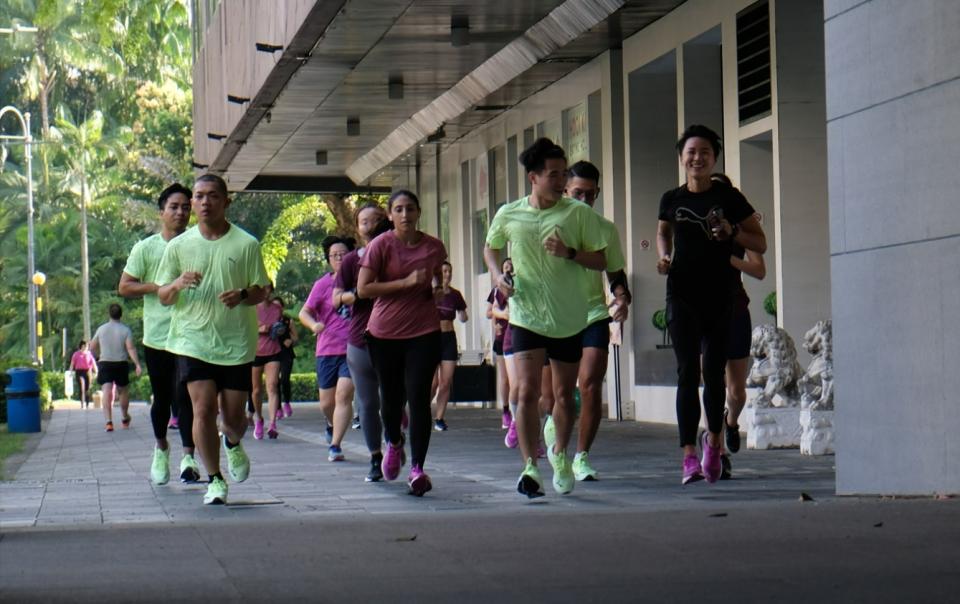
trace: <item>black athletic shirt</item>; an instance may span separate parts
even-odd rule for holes
[[[714,182],[708,191],[697,193],[690,192],[685,185],[666,192],[660,200],[659,219],[672,223],[674,234],[674,247],[671,266],[667,281],[667,297],[678,297],[694,302],[705,300],[729,300],[736,292],[734,285],[734,273],[738,276],[739,272],[731,266],[729,260],[735,246],[730,240],[721,242],[712,239],[707,217],[714,208],[722,210],[724,218],[731,224],[738,224],[752,215],[755,211],[739,190],[726,184]]]

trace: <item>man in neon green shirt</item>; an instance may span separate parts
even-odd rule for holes
[[[151,477],[156,485],[166,484],[169,479],[169,444],[166,437],[170,413],[179,414],[179,428],[184,455],[180,465],[180,478],[182,482],[194,482],[200,479],[199,466],[193,457],[194,445],[192,436],[193,414],[184,386],[177,378],[176,357],[165,349],[170,321],[171,307],[163,306],[157,296],[158,286],[154,283],[163,254],[168,242],[184,232],[189,222],[191,191],[177,182],[168,187],[160,194],[158,202],[162,231],[136,243],[131,251],[121,277],[118,292],[126,298],[143,298],[143,345],[153,396],[150,415],[156,441],[151,468]]]
[[[218,176],[206,174],[196,180],[192,202],[199,223],[167,244],[157,275],[158,297],[163,305],[173,305],[166,349],[177,355],[180,378],[186,382],[194,413],[193,435],[210,477],[204,504],[226,504],[227,486],[220,471],[217,430],[218,395],[223,398],[222,431],[230,476],[240,483],[249,475],[250,463],[241,443],[247,424],[243,410],[251,388],[251,369],[256,350],[258,328],[255,307],[266,295],[268,279],[257,240],[226,220],[226,210],[230,203],[225,182]]]
[[[566,178],[566,158],[563,150],[548,139],[540,138],[519,156],[533,189],[530,196],[504,205],[496,214],[487,235],[484,257],[494,283],[510,300],[510,321],[519,386],[518,427],[519,443],[525,466],[518,482],[518,491],[530,497],[543,496],[542,482],[536,465],[539,419],[540,376],[545,360],[549,359],[554,377],[556,443],[547,452],[554,471],[553,487],[560,494],[572,492],[575,478],[565,451],[572,431],[573,395],[582,349],[582,332],[587,325],[588,305],[585,267],[599,272],[607,266],[603,251],[607,245],[606,234],[596,213],[584,204],[562,196]],[[510,242],[515,275],[501,274],[500,252]]]

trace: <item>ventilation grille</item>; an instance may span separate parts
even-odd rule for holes
[[[770,114],[772,101],[771,88],[770,29],[768,3],[764,0],[744,10],[737,15],[737,67],[739,119],[742,124]]]

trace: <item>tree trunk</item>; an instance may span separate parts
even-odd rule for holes
[[[333,194],[325,194],[320,197],[335,220],[337,225],[336,235],[346,237],[352,237],[359,242],[359,237],[354,216],[354,209],[353,205],[347,202],[347,197]]]
[[[87,209],[89,193],[85,171],[85,165],[81,174],[81,243],[82,299],[83,328],[84,338],[88,342],[91,338],[91,319],[89,277],[88,243],[87,232]]]

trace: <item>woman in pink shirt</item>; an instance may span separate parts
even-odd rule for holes
[[[388,203],[388,216],[395,226],[394,230],[381,235],[371,242],[362,260],[356,289],[360,298],[376,298],[367,329],[368,348],[382,391],[382,418],[388,441],[382,464],[385,480],[396,480],[402,465],[403,439],[401,420],[404,404],[409,404],[410,413],[411,467],[408,483],[411,494],[421,496],[432,488],[430,479],[423,469],[432,429],[430,394],[432,379],[441,357],[440,318],[436,303],[443,291],[440,286],[441,266],[448,255],[441,241],[418,230],[417,224],[421,214],[419,200],[413,192],[402,190],[392,194]]]
[[[70,369],[75,372],[79,390],[81,408],[85,408],[89,406],[88,392],[90,385],[90,372],[96,373],[97,368],[95,359],[89,350],[87,342],[81,339],[77,350],[73,353],[70,363]]]
[[[340,445],[353,417],[352,405],[354,394],[354,386],[346,359],[350,322],[344,315],[339,314],[333,303],[333,292],[336,276],[347,253],[354,248],[354,239],[329,236],[321,243],[325,257],[332,270],[315,283],[307,300],[299,314],[300,322],[317,335],[316,356],[316,370],[321,408],[327,418],[328,460],[332,462],[343,461],[344,456]]]
[[[280,335],[273,326],[282,320],[283,308],[272,298],[273,288],[272,284],[267,286],[267,297],[256,306],[258,322],[258,339],[256,355],[252,365],[252,379],[251,398],[253,403],[255,416],[254,425],[254,438],[260,440],[264,435],[264,419],[262,414],[263,378],[266,377],[266,384],[270,422],[267,434],[270,439],[276,439],[278,435],[276,423],[279,415],[279,385],[281,341]]]

